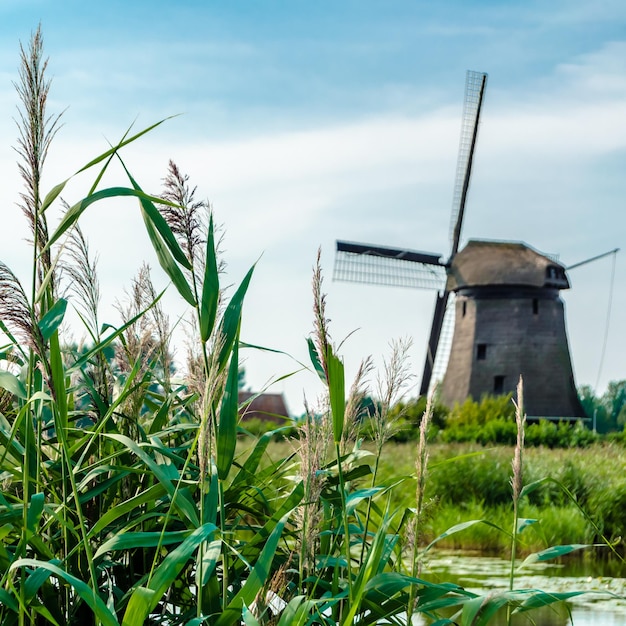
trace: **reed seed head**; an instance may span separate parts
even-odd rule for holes
[[[524,438],[524,428],[526,420],[526,416],[523,410],[524,405],[523,400],[523,380],[521,375],[517,387],[517,393],[516,400],[513,400],[515,407],[515,416],[517,428],[517,438],[513,461],[512,462],[513,475],[511,481],[514,502],[517,503],[520,497],[523,486],[523,460]]]

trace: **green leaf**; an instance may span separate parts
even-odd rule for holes
[[[223,342],[220,352],[218,363],[220,371],[224,369],[236,338],[238,335],[244,298],[247,290],[254,270],[254,266],[251,267],[228,304],[224,313],[220,329],[221,335]]]
[[[536,489],[542,485],[549,478],[545,477],[538,480],[528,484],[523,487],[520,493],[520,497],[523,497],[529,494]]]
[[[74,225],[83,212],[91,205],[99,201],[106,199],[120,197],[131,197],[144,198],[153,201],[161,201],[159,198],[153,197],[133,189],[125,187],[110,187],[90,194],[68,209],[64,215],[56,229],[50,237],[42,253],[48,251],[54,243],[56,243],[65,232]]]
[[[172,501],[172,505],[176,507],[194,526],[198,526],[199,522],[198,513],[193,503],[180,492],[175,487],[172,483],[172,479],[162,465],[161,465],[153,458],[136,442],[124,435],[113,433],[106,433],[105,436],[118,441],[124,445],[130,450],[135,453],[151,471],[154,476],[165,489]]]
[[[327,382],[326,378],[326,374],[320,360],[320,358],[314,343],[310,336],[307,340],[310,358],[314,366],[315,370],[323,383],[326,384]]]
[[[530,596],[523,600],[519,606],[512,612],[516,614],[536,609],[544,606],[548,606],[554,603],[569,599],[583,594],[584,592],[580,591],[566,592],[546,592],[533,590]],[[518,592],[511,592],[510,595],[523,595],[527,596],[528,592],[521,590]]]
[[[242,609],[242,615],[245,626],[260,626],[260,624],[253,614],[244,603]]]
[[[159,545],[168,545],[181,542],[190,534],[189,531],[151,532],[146,532],[133,531],[129,532],[121,532],[113,536],[100,546],[94,555],[94,562],[109,552],[133,549],[138,548],[153,547]]]
[[[128,603],[123,617],[122,626],[142,626],[145,622],[146,617],[149,615],[156,592],[154,590],[140,586],[135,588]]]
[[[26,389],[22,382],[13,374],[5,370],[0,370],[0,387],[8,391],[20,399],[27,399],[27,394]]]
[[[45,212],[48,208],[60,194],[63,190],[68,182],[72,178],[99,163],[110,158],[123,147],[131,143],[145,134],[149,132],[167,120],[176,116],[171,116],[153,124],[127,139],[124,139],[116,145],[92,160],[78,170],[69,178],[53,187],[51,191],[45,197],[40,210],[41,213]],[[124,136],[126,138],[127,132]]]
[[[233,347],[229,370],[224,392],[221,404],[217,437],[217,457],[216,461],[219,479],[224,480],[228,476],[234,457],[237,439],[238,403],[238,332]]]
[[[194,308],[197,304],[192,291],[182,272],[176,263],[174,258],[169,251],[147,213],[142,210],[142,214],[148,235],[152,243],[161,267],[165,271],[180,294]]]
[[[120,626],[116,618],[96,592],[84,582],[65,571],[55,564],[48,562],[27,558],[16,560],[9,568],[11,571],[22,567],[29,568],[41,568],[49,571],[53,575],[60,579],[65,580],[75,591],[79,596],[91,609],[99,621],[105,626]]]
[[[307,600],[304,595],[300,595],[291,599],[287,606],[283,611],[277,626],[303,626],[308,623],[307,619],[311,611],[316,605],[320,603],[313,600]]]
[[[249,454],[240,470],[232,481],[231,486],[235,486],[241,483],[247,484],[254,481],[256,476],[256,472],[269,444],[272,440],[273,436],[273,430],[264,434],[258,439],[252,452]]]
[[[17,601],[14,596],[10,595],[4,588],[0,588],[0,605],[5,606],[12,610],[13,612],[18,613],[19,611],[19,606]]]
[[[39,328],[44,339],[44,341],[48,341],[52,335],[58,328],[63,321],[67,306],[67,299],[59,298],[38,323]]]
[[[215,623],[215,626],[231,626],[239,621],[244,604],[252,604],[262,586],[266,583],[271,572],[271,566],[277,546],[282,536],[283,529],[291,513],[289,511],[276,525],[266,542],[253,568],[242,587]]]
[[[496,612],[508,603],[507,593],[503,594],[493,594],[485,596],[479,596],[468,601],[464,604],[461,622],[462,626],[480,626],[488,624]]]
[[[365,499],[369,499],[379,493],[383,489],[380,487],[375,487],[373,488],[368,488],[360,489],[350,493],[346,500],[346,506],[347,512],[350,516],[354,511],[359,503]]]
[[[57,434],[59,437],[63,437],[68,425],[68,416],[67,397],[65,381],[65,371],[63,359],[59,343],[58,332],[54,331],[49,339],[49,350],[50,368],[54,389],[54,397],[56,410],[55,415]],[[63,429],[63,433],[59,432]]]
[[[332,417],[334,442],[337,444],[341,441],[343,431],[345,411],[345,384],[344,367],[342,362],[334,353],[329,345],[327,350],[328,384]]]
[[[546,561],[563,556],[572,552],[587,548],[594,547],[595,544],[570,544],[566,545],[553,546],[540,552],[531,554],[524,560],[520,567],[534,563]]]
[[[43,213],[61,193],[70,179],[66,179],[66,180],[54,186],[51,190],[45,197],[41,207],[40,212]]]
[[[217,531],[217,527],[211,523],[207,523],[194,530],[182,543],[168,554],[163,561],[157,568],[148,585],[148,587],[156,592],[157,596],[151,610],[155,607],[157,603],[173,582],[201,543],[206,541]]]
[[[27,518],[27,529],[32,535],[37,533],[44,507],[45,501],[44,493],[36,493],[31,496],[28,507]]]
[[[481,523],[491,527],[501,532],[510,537],[511,534],[495,524],[485,519],[480,519],[476,520],[471,520],[453,526],[437,537],[424,549],[424,554],[428,551],[439,541],[451,535],[466,529],[477,524]]]
[[[526,528],[539,522],[539,519],[519,518],[517,521],[517,533],[519,534],[523,532]]]
[[[160,204],[172,204],[160,198],[152,198],[146,195],[131,175],[121,159],[120,159],[124,168],[134,189],[143,194],[140,198],[140,203],[143,213],[158,232],[176,261],[188,270],[192,270],[191,262],[189,261],[180,247],[174,235],[166,221],[154,204],[155,201]]]
[[[163,204],[164,200],[152,198],[143,193],[140,187],[119,158],[135,190],[143,194],[139,197],[142,215],[148,234],[157,255],[160,264],[169,277],[180,294],[191,306],[196,307],[197,303],[194,295],[177,262],[188,270],[192,269],[191,263],[184,254],[166,221],[154,205],[155,201]]]
[[[122,623],[123,626],[139,626],[144,624],[149,614],[157,605],[170,586],[179,575],[200,544],[218,529],[212,524],[205,524],[195,530],[177,547],[167,555],[156,569],[145,587],[136,587],[132,594]],[[134,599],[135,595],[139,596]]]
[[[213,330],[217,313],[219,298],[219,279],[214,240],[214,233],[213,214],[210,217],[208,234],[206,248],[206,256],[205,269],[199,314],[200,322],[200,335],[203,342],[208,340]]]
[[[390,598],[409,586],[413,584],[423,584],[424,581],[398,572],[388,571],[377,574],[369,579],[365,585],[365,590],[366,594],[375,593],[379,603],[381,600],[380,596]]]
[[[203,547],[201,565],[197,570],[196,575],[196,584],[200,582],[200,586],[204,587],[209,581],[221,556],[222,541],[218,539],[210,542],[208,545]],[[198,582],[198,577],[201,577],[201,581]]]

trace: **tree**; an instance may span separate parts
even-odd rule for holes
[[[611,425],[616,428],[621,425],[618,419],[624,406],[626,405],[626,380],[619,381],[610,381],[605,392],[602,397],[602,403],[605,408]]]

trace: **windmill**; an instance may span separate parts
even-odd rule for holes
[[[428,394],[447,308],[454,294],[455,322],[449,360],[441,388],[441,400],[450,406],[471,396],[478,398],[485,393],[503,394],[514,390],[520,374],[524,374],[528,416],[563,417],[585,416],[575,388],[565,326],[564,309],[558,290],[570,288],[563,264],[521,243],[471,241],[459,252],[461,233],[488,74],[468,70],[466,78],[464,107],[452,207],[450,253],[447,259],[441,254],[344,241],[337,241],[333,278],[337,280],[394,286],[436,289],[437,293],[419,395]]]

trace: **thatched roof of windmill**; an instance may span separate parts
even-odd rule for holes
[[[564,266],[550,257],[540,253],[524,243],[495,241],[471,240],[464,249],[454,257],[448,276],[448,290],[455,291],[462,288],[492,286],[510,286],[567,289],[569,285]]]

